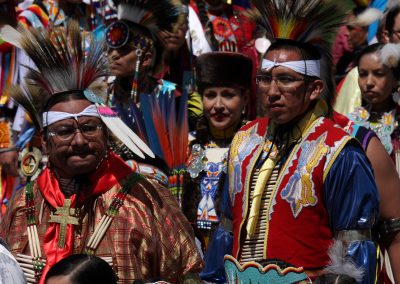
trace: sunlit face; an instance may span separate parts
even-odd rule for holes
[[[120,77],[133,77],[135,73],[136,69],[137,62],[138,56],[140,56],[139,69],[140,73],[143,75],[144,71],[150,66],[153,58],[152,55],[152,50],[149,46],[149,42],[145,48],[143,45],[142,49],[137,49],[135,44],[133,42],[129,42],[121,47],[117,48],[109,48],[108,52],[108,56],[110,68],[112,75]],[[150,43],[151,41],[143,32],[140,28],[130,27],[130,33],[140,37],[144,41],[146,38]]]
[[[391,43],[400,43],[400,12],[395,18],[395,19],[393,27],[393,32],[389,35],[389,39]]]
[[[110,68],[112,75],[120,77],[126,77],[133,76],[136,67],[137,55],[136,50],[128,45],[122,47],[117,49],[109,49],[109,56]]]
[[[310,81],[306,82],[303,75],[296,72],[286,67],[278,66],[268,70],[262,70],[258,73],[261,75],[269,75],[277,78],[281,76],[294,79],[292,83],[285,87],[279,87],[275,79],[274,79],[268,87],[261,83],[258,84],[258,92],[262,97],[262,101],[267,113],[272,121],[278,124],[286,124],[307,111],[310,105],[311,101],[318,99],[322,91],[323,85],[321,80]],[[278,49],[266,52],[265,59],[272,61],[280,62],[297,61],[302,60],[301,56],[297,51],[282,49]]]
[[[368,53],[361,57],[358,65],[359,77],[358,81],[361,91],[363,99],[374,108],[380,109],[386,105],[390,105],[392,91],[397,87],[397,83],[392,71],[386,66],[381,63],[379,57],[377,53]]]
[[[43,133],[43,145],[49,157],[51,164],[61,177],[70,178],[75,176],[92,172],[99,164],[105,155],[107,147],[107,135],[100,119],[101,118],[90,116],[81,116],[76,120],[72,118],[59,121],[52,124],[47,127],[47,132]],[[58,103],[51,107],[50,111],[56,111],[72,113],[79,113],[87,107],[91,105],[89,101],[81,99],[82,100],[72,100]],[[84,127],[91,127],[95,126],[97,130],[89,135],[84,135],[83,130],[75,131],[71,139],[64,140],[53,133],[63,133],[69,130]]]
[[[203,95],[203,112],[205,116],[213,127],[219,130],[225,130],[238,124],[241,119],[241,113],[244,107],[245,103],[245,97],[242,90],[240,88],[224,87],[209,87],[204,90]]]

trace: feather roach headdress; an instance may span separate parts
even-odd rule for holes
[[[22,29],[18,31],[8,26],[1,28],[0,35],[3,39],[23,49],[35,64],[35,68],[27,67],[29,71],[26,76],[26,91],[16,86],[12,87],[12,95],[16,101],[22,105],[30,115],[34,123],[39,129],[43,128],[42,114],[51,98],[72,93],[80,93],[88,100],[97,105],[97,111],[103,121],[111,131],[135,153],[139,156],[144,158],[142,151],[149,155],[154,156],[150,149],[122,122],[114,112],[103,104],[105,95],[105,86],[100,79],[108,74],[108,65],[103,42],[95,41],[91,36],[83,37],[77,22],[69,22],[65,30],[57,28],[49,32],[43,29]]]
[[[335,36],[338,28],[343,22],[346,13],[339,6],[338,1],[328,0],[253,0],[252,2],[255,7],[250,13],[250,16],[258,22],[265,30],[267,38],[273,41],[279,39],[291,40],[306,44],[310,44],[322,50],[328,51]]]

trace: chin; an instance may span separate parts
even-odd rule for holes
[[[230,125],[228,123],[224,122],[213,122],[212,121],[211,126],[214,128],[218,130],[222,131],[230,127]]]
[[[291,121],[291,119],[283,116],[274,116],[270,115],[270,117],[271,121],[275,123],[280,125],[285,124]]]
[[[99,162],[97,159],[91,157],[79,158],[71,157],[67,162],[68,167],[75,170],[72,170],[79,175],[80,174],[85,174],[91,172],[95,170]]]

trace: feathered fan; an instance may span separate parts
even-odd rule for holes
[[[160,157],[167,163],[169,170],[169,188],[174,195],[178,198],[178,202],[180,202],[183,186],[183,175],[187,156],[188,134],[188,126],[187,107],[188,95],[186,91],[179,97],[179,101],[175,96],[175,84],[163,80],[163,84],[153,94],[141,94],[141,108],[144,118],[145,129],[151,146],[156,155]]]

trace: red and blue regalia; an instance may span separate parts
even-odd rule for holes
[[[231,217],[233,224],[233,240],[230,233],[219,227],[213,240],[219,240],[219,245],[226,248],[226,252],[220,252],[218,259],[222,262],[222,254],[232,254],[241,264],[251,261],[262,262],[269,259],[278,259],[297,267],[302,267],[309,277],[319,277],[327,273],[332,262],[333,247],[341,243],[347,255],[357,268],[366,272],[358,283],[373,283],[375,278],[376,257],[376,245],[370,238],[370,230],[377,220],[379,207],[378,198],[372,173],[368,161],[365,157],[361,148],[344,130],[326,118],[315,115],[320,112],[317,105],[317,110],[303,117],[301,142],[297,143],[284,157],[280,157],[265,185],[256,225],[253,235],[248,234],[249,215],[255,200],[256,183],[260,176],[260,165],[265,160],[266,152],[273,156],[275,151],[271,144],[271,131],[275,128],[266,118],[256,120],[242,128],[234,138],[230,150],[228,176],[223,199],[225,199],[224,218]],[[348,237],[353,234],[357,236],[354,240]],[[230,253],[231,241],[234,247]]]
[[[371,230],[377,223],[379,215],[379,198],[371,167],[359,142],[351,137],[345,130],[327,118],[331,111],[328,106],[330,99],[329,86],[330,46],[329,38],[335,34],[345,14],[334,1],[266,0],[253,0],[254,7],[253,16],[266,31],[267,37],[273,42],[264,56],[257,78],[257,83],[270,117],[258,119],[241,128],[231,143],[228,159],[228,172],[223,194],[221,224],[214,234],[206,260],[214,258],[214,266],[207,266],[210,280],[222,281],[224,272],[228,283],[302,283],[312,281],[320,283],[376,283],[377,249],[371,235]],[[325,93],[315,88],[317,82],[329,90]],[[300,94],[302,83],[304,87],[304,94]],[[306,82],[292,84],[298,80]]]

